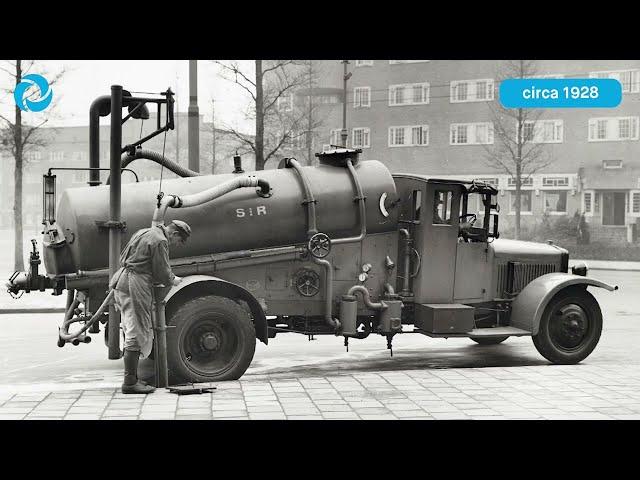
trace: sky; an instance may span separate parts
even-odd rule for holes
[[[188,83],[188,60],[78,60],[68,61],[37,61],[31,73],[40,73],[51,77],[64,68],[66,72],[62,78],[53,88],[54,100],[58,101],[55,111],[55,117],[49,120],[48,126],[83,126],[89,123],[88,115],[90,103],[99,96],[110,94],[110,87],[114,84],[122,85],[125,90],[147,92],[161,92],[170,86],[176,94],[177,105],[180,112],[187,111],[189,98]],[[216,127],[232,126],[251,135],[255,130],[253,121],[246,118],[250,97],[243,89],[219,76],[221,68],[211,60],[199,60],[198,65],[198,105],[205,122],[211,122],[212,110],[211,98],[215,100]],[[12,115],[15,104],[12,96],[3,94],[0,98],[0,111],[3,116]],[[0,70],[0,87],[5,88],[11,84],[10,76]],[[244,60],[239,62],[252,75],[253,60]],[[38,113],[26,114],[26,121],[37,121]],[[9,67],[4,61],[0,61],[4,68]]]

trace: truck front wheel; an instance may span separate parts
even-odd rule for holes
[[[231,299],[214,295],[207,295],[190,300],[178,307],[173,315],[167,319],[170,327],[167,331],[167,361],[172,383],[195,382],[207,382],[235,380],[241,377],[250,365],[254,355],[256,343],[256,337],[254,325],[246,310]]]
[[[601,310],[595,298],[583,287],[565,289],[560,292],[550,301],[541,317],[538,334],[532,337],[534,345],[540,354],[553,363],[558,364],[573,364],[578,363],[584,359],[593,351],[599,340],[602,329],[602,315]]]

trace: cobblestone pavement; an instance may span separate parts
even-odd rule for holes
[[[640,419],[640,369],[638,365],[579,365],[565,366],[544,365],[536,366],[411,370],[375,373],[369,372],[317,377],[301,377],[271,376],[216,384],[217,389],[211,394],[179,396],[162,389],[151,395],[124,395],[114,388],[27,393],[0,393],[0,419],[185,419],[236,419],[240,420],[285,419],[564,419]]]

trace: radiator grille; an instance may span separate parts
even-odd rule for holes
[[[529,283],[536,278],[545,274],[559,271],[559,267],[555,264],[551,263],[539,264],[514,262],[514,277],[512,294],[518,293]],[[498,297],[503,297],[507,291],[508,275],[508,264],[501,264],[497,266],[497,286],[496,293]]]

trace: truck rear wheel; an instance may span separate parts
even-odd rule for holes
[[[471,339],[472,340],[480,345],[495,345],[501,343],[506,340],[510,336],[502,336],[500,337],[470,337]]]
[[[167,323],[175,327],[167,329],[167,361],[172,383],[195,382],[205,382],[235,380],[241,377],[249,366],[253,358],[256,344],[256,337],[254,325],[246,310],[231,299],[214,295],[207,295],[187,301],[176,310]]]
[[[599,340],[602,328],[602,315],[601,310],[596,300],[585,288],[567,288],[560,292],[550,301],[541,317],[538,334],[532,337],[534,345],[540,354],[553,363],[560,364],[573,364],[578,363],[584,359],[593,351]]]

